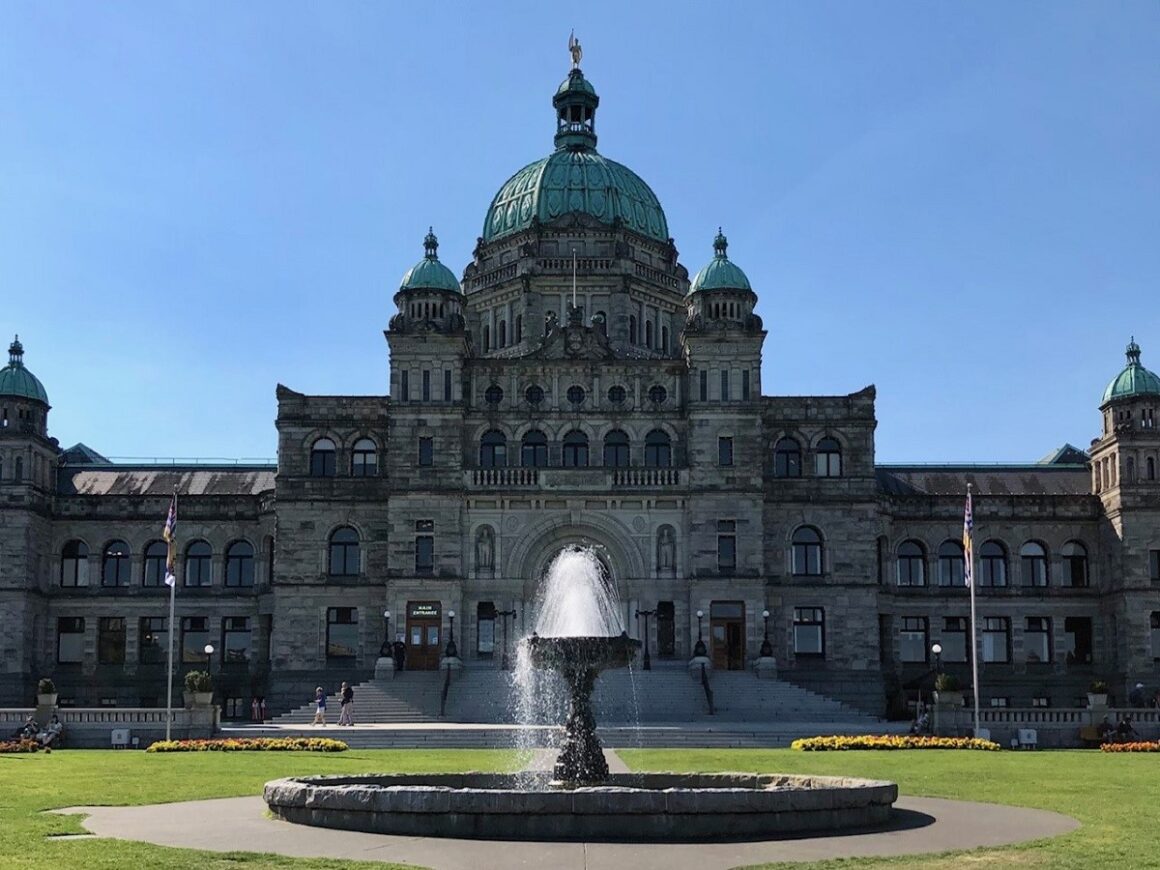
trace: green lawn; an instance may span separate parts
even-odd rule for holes
[[[905,859],[862,859],[825,862],[812,867],[859,868],[905,865],[944,868],[1048,867],[1053,868],[1160,867],[1160,756],[1149,754],[1112,754],[1088,751],[992,752],[911,750],[901,751],[800,752],[785,750],[622,750],[617,753],[634,770],[711,771],[755,771],[859,776],[895,780],[903,794],[980,801],[1048,809],[1071,816],[1083,823],[1079,829],[1067,835],[1018,846]]]
[[[264,782],[284,776],[316,773],[506,771],[520,768],[517,753],[504,750],[355,750],[339,753],[274,752],[146,754],[142,752],[102,750],[64,750],[49,754],[0,754],[0,868],[131,868],[160,867],[205,870],[238,866],[336,868],[350,863],[283,858],[266,854],[244,853],[222,854],[103,839],[52,842],[47,835],[84,833],[79,816],[44,815],[43,810],[75,805],[129,805],[260,794]]]

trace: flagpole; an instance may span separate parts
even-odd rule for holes
[[[577,301],[577,279],[576,275],[577,269],[577,262],[576,249],[572,248],[572,307],[576,309]]]
[[[975,570],[975,563],[973,541],[973,504],[971,510],[972,518],[968,556],[971,562],[970,569],[971,582],[969,587],[970,603],[972,682],[974,709],[974,723],[972,736],[978,737],[980,726],[980,692],[978,670],[979,651],[977,637],[976,595],[977,576]],[[968,482],[968,504],[972,502],[971,490],[973,485]]]
[[[163,537],[167,544],[167,553],[165,582],[170,587],[169,606],[169,613],[167,625],[168,650],[167,655],[167,677],[165,738],[167,742],[171,739],[173,679],[173,667],[175,632],[175,604],[176,578],[175,574],[177,490],[175,486],[163,533]]]

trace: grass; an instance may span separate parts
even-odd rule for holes
[[[782,750],[621,750],[617,752],[633,770],[712,771],[754,771],[856,776],[894,780],[903,794],[1008,804],[1056,811],[1080,820],[1082,826],[1072,833],[1016,846],[895,859],[845,859],[809,865],[820,868],[866,868],[890,866],[965,868],[1045,867],[1049,868],[1160,867],[1160,825],[1156,825],[1160,803],[1160,768],[1154,755],[1111,754],[1092,751],[991,752],[921,751],[805,752]]]
[[[312,773],[508,771],[520,768],[517,753],[505,750],[353,750],[341,753],[195,753],[149,754],[141,752],[102,750],[62,750],[52,754],[0,754],[0,868],[127,868],[154,867],[218,870],[244,865],[250,867],[336,868],[348,866],[350,862],[295,859],[260,853],[216,853],[105,839],[52,841],[48,835],[85,833],[80,816],[45,814],[43,810],[78,805],[133,805],[260,794],[264,782],[281,777]]]

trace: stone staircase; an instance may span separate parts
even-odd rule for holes
[[[370,679],[354,686],[355,720],[361,723],[438,723],[443,675],[435,672],[404,671],[393,679],[383,680]],[[315,705],[311,702],[276,717],[272,721],[275,726],[309,725],[314,719]],[[336,723],[340,714],[340,696],[337,692],[327,697],[327,721],[331,724]]]

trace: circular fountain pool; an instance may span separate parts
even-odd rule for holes
[[[675,841],[782,836],[809,831],[867,828],[887,824],[898,788],[891,782],[847,778],[769,774],[611,774],[599,785],[569,789],[555,788],[542,781],[529,783],[526,775],[468,773],[462,774],[330,776],[287,778],[266,783],[264,797],[273,814],[288,821],[326,827],[385,834],[507,840],[596,840]]]

